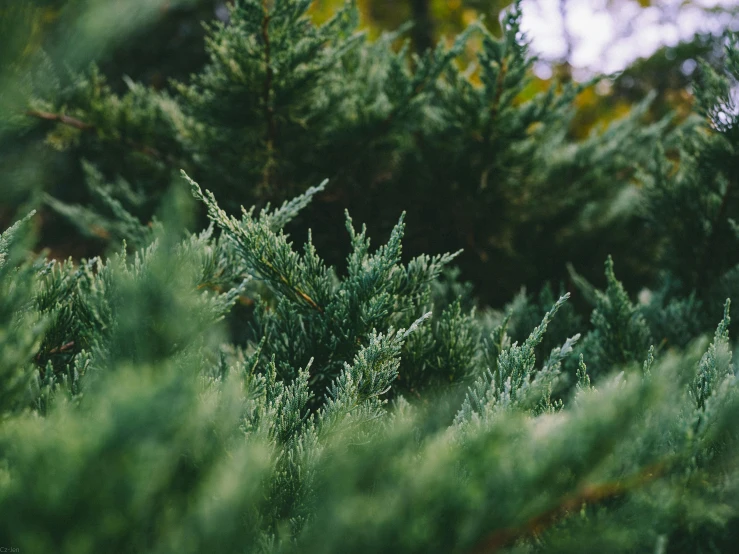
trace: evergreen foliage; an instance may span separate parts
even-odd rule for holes
[[[559,259],[577,260],[591,268],[613,250],[622,251],[631,270],[645,271],[638,261],[641,252],[624,246],[639,220],[633,217],[637,189],[631,179],[636,165],[650,161],[650,146],[665,133],[665,123],[642,125],[649,99],[623,119],[577,143],[568,135],[576,96],[584,87],[560,82],[537,94],[529,78],[535,58],[529,54],[517,4],[503,16],[503,36],[497,39],[476,22],[451,41],[412,55],[402,29],[371,41],[358,28],[357,8],[350,1],[324,24],[314,24],[307,15],[311,2],[239,0],[230,9],[228,21],[209,23],[206,40],[207,62],[190,76],[162,90],[125,78],[107,79],[96,67],[60,80],[64,87],[27,89],[32,109],[22,123],[23,133],[46,133],[46,141],[61,151],[52,158],[62,170],[48,188],[54,199],[49,203],[90,236],[113,241],[131,225],[124,221],[120,229],[109,229],[120,216],[110,203],[117,202],[146,226],[183,167],[196,179],[207,180],[230,214],[242,204],[280,203],[328,177],[336,186],[294,225],[302,234],[318,216],[328,224],[314,229],[314,241],[329,253],[331,263],[339,263],[346,251],[331,229],[342,223],[337,215],[347,207],[377,232],[390,235],[397,216],[396,205],[406,209],[412,234],[405,238],[411,255],[466,248],[459,261],[467,277],[482,285],[495,270],[496,285],[478,287],[478,293],[500,305],[523,283],[538,287],[546,279],[565,277]],[[478,43],[475,65],[460,68],[457,58]],[[62,181],[87,181],[89,191],[64,187]],[[105,225],[89,210],[105,215]],[[547,263],[536,253],[548,250]],[[62,73],[52,65],[49,74]]]
[[[538,363],[535,351],[568,296],[560,297],[522,344],[512,343],[504,331],[514,312],[493,330],[487,318],[463,312],[457,300],[433,317],[432,287],[449,255],[399,263],[402,221],[386,245],[371,253],[366,235],[347,224],[353,248],[344,277],[322,262],[310,242],[299,255],[281,228],[322,186],[274,210],[245,210],[239,219],[227,215],[191,180],[193,190],[220,229],[178,240],[157,226],[152,243],[135,253],[81,264],[28,262],[16,254],[20,224],[3,235],[3,285],[14,292],[6,342],[20,346],[4,350],[3,425],[4,476],[0,496],[4,517],[0,535],[29,551],[191,550],[217,547],[226,551],[499,551],[588,551],[601,546],[619,552],[665,544],[688,552],[705,547],[706,537],[723,552],[731,544],[736,512],[736,378],[729,354],[728,309],[703,357],[700,343],[681,354],[649,352],[644,369],[608,376],[609,370],[629,361],[650,335],[615,276],[611,260],[605,265],[610,288],[601,294],[584,342],[593,345],[594,383],[581,355],[578,370],[570,373],[562,363],[578,350],[576,333]],[[250,338],[244,345],[224,345],[219,321],[241,294],[256,301]],[[66,511],[74,510],[76,523],[68,523]]]
[[[739,114],[736,97],[736,83],[739,78],[739,53],[736,34],[726,38],[725,62],[719,70],[703,63],[700,79],[696,87],[696,113],[692,122],[670,146],[678,158],[666,156],[663,148],[657,148],[655,159],[648,169],[646,201],[644,211],[652,226],[659,231],[660,244],[659,263],[665,270],[658,296],[667,300],[695,294],[688,303],[682,306],[681,313],[692,312],[690,319],[700,322],[703,331],[708,328],[710,319],[715,319],[721,299],[734,294],[739,283],[736,278],[739,259],[732,255],[736,247],[737,191],[737,175],[739,144]]]
[[[644,317],[637,306],[633,305],[622,285],[615,277],[613,260],[609,257],[605,266],[607,288],[605,292],[595,291],[596,305],[591,316],[592,331],[584,341],[583,350],[588,360],[597,368],[606,368],[633,363],[642,363],[652,342],[651,333]]]
[[[739,393],[733,348],[729,298],[736,297],[736,159],[739,119],[733,93],[739,73],[739,42],[728,37],[724,70],[703,67],[695,114],[679,126],[639,123],[647,102],[628,117],[578,144],[565,138],[574,85],[524,98],[529,59],[517,7],[508,13],[501,40],[474,26],[454,42],[412,58],[392,47],[397,34],[372,42],[356,32],[352,3],[321,27],[307,20],[308,0],[244,1],[234,2],[230,22],[209,28],[208,63],[188,80],[164,92],[130,81],[129,92],[118,94],[94,68],[52,97],[30,96],[32,118],[16,111],[0,120],[3,144],[39,137],[28,121],[53,121],[47,140],[64,148],[89,189],[88,203],[48,194],[43,201],[93,235],[111,240],[106,256],[59,261],[33,250],[35,214],[20,219],[0,235],[0,545],[32,553],[162,552],[320,553],[343,552],[733,552],[739,538]],[[501,311],[485,308],[451,265],[462,258],[440,238],[460,217],[486,242],[506,238],[495,262],[508,261],[516,286],[528,283],[517,261],[530,243],[550,257],[536,268],[556,283],[576,242],[568,283],[518,295]],[[643,229],[644,250],[606,258],[604,291],[577,272],[591,260],[579,255],[605,235],[617,245],[622,230]],[[384,195],[381,218],[393,211],[394,224],[379,247],[371,248],[369,227],[353,223],[376,206],[351,204],[369,184]],[[11,150],[2,155],[12,191],[44,188],[45,181]],[[646,250],[638,300],[614,272]],[[481,44],[477,76],[460,71],[454,59],[476,32]],[[0,70],[0,83],[19,73],[27,78],[1,89],[3,106],[35,80],[22,64]],[[334,218],[313,219],[334,204],[345,203],[343,248]],[[186,186],[210,222],[203,231],[192,216]],[[407,256],[414,231],[434,248]],[[414,229],[435,201],[447,208]],[[243,197],[255,205],[232,215]],[[316,233],[301,231],[312,218]]]

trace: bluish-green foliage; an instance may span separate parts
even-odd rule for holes
[[[460,302],[431,299],[447,255],[400,263],[402,221],[386,244],[371,252],[367,236],[346,219],[352,248],[345,275],[324,264],[309,241],[302,254],[295,251],[282,228],[322,187],[275,209],[244,210],[241,219],[225,215],[213,196],[189,181],[219,230],[177,239],[158,224],[150,244],[134,253],[80,264],[28,262],[18,255],[18,225],[2,236],[3,287],[16,293],[2,297],[8,305],[3,352],[3,478],[0,484],[1,536],[27,551],[96,552],[106,550],[284,552],[406,551],[410,552],[643,550],[665,543],[685,552],[730,543],[738,509],[735,486],[739,397],[729,349],[728,306],[710,347],[700,342],[683,353],[641,352],[650,339],[649,328],[606,263],[608,291],[598,293],[591,328],[571,329],[572,336],[541,358],[535,351],[567,302],[567,294],[556,301],[522,343],[512,342],[505,332],[513,316],[529,312],[514,309],[496,326],[494,315],[463,311]],[[221,320],[239,297],[255,303],[245,344],[226,344]]]
[[[739,161],[739,113],[737,109],[736,84],[739,77],[739,61],[736,35],[727,35],[724,66],[718,69],[702,64],[700,78],[696,84],[696,113],[694,118],[672,144],[657,145],[655,159],[650,168],[644,213],[660,234],[660,264],[667,270],[663,283],[659,288],[661,297],[677,299],[693,293],[694,298],[680,310],[694,313],[692,319],[699,321],[705,330],[717,316],[722,298],[734,295],[737,287],[737,267],[739,260],[735,254],[737,243],[736,220],[739,215],[737,176],[736,168]],[[669,159],[665,154],[665,145],[673,151]]]
[[[330,177],[334,193],[325,195],[294,225],[304,232],[313,218],[326,219],[326,225],[313,226],[315,244],[324,248],[331,264],[339,263],[346,249],[333,231],[345,207],[373,228],[389,234],[402,207],[414,232],[406,238],[406,249],[413,255],[466,248],[459,260],[467,277],[478,284],[478,293],[502,305],[521,284],[565,277],[560,257],[592,266],[615,249],[637,266],[640,254],[652,254],[648,242],[635,251],[628,238],[641,221],[634,215],[639,189],[632,180],[636,166],[651,160],[651,145],[666,133],[667,120],[653,125],[641,124],[650,101],[649,97],[627,117],[577,143],[569,135],[576,97],[586,86],[555,82],[543,92],[534,93],[530,73],[535,59],[521,30],[521,6],[513,6],[502,20],[503,36],[495,37],[476,22],[457,37],[426,52],[411,55],[404,28],[371,41],[358,28],[358,9],[351,1],[321,26],[309,19],[310,2],[294,0],[238,0],[230,4],[228,20],[207,23],[206,61],[200,70],[165,87],[148,86],[122,75],[107,79],[96,66],[72,75],[48,60],[41,83],[29,79],[24,92],[28,104],[23,115],[16,113],[10,142],[16,151],[21,143],[39,149],[57,171],[46,176],[47,206],[71,220],[96,245],[128,235],[128,245],[140,244],[142,230],[153,220],[170,186],[180,186],[179,171],[183,167],[194,179],[207,181],[229,214],[242,205],[279,203]],[[476,65],[461,68],[458,56],[476,47]],[[9,156],[5,173],[15,187],[17,160]],[[85,180],[87,188],[65,185]],[[490,271],[496,272],[495,284],[487,279]]]
[[[596,304],[591,316],[592,331],[583,342],[582,349],[588,361],[596,367],[606,369],[632,363],[641,363],[653,341],[650,330],[644,317],[639,308],[631,302],[624,288],[615,276],[613,259],[609,258],[605,265],[607,288],[605,292],[595,291]]]
[[[229,23],[209,28],[208,61],[200,73],[164,92],[130,81],[128,93],[116,94],[94,68],[52,98],[29,94],[28,113],[0,114],[3,144],[38,133],[74,155],[93,202],[74,204],[50,195],[44,201],[92,235],[110,239],[111,252],[104,256],[61,261],[33,250],[34,225],[49,213],[24,217],[0,235],[0,545],[31,553],[168,552],[280,553],[409,552],[733,552],[739,538],[739,405],[729,299],[737,296],[735,199],[737,119],[732,90],[739,72],[736,40],[728,40],[725,71],[704,67],[694,116],[672,133],[665,123],[642,127],[640,110],[579,144],[565,140],[574,87],[523,99],[530,63],[516,8],[504,20],[506,34],[498,40],[474,26],[455,42],[411,59],[392,47],[395,35],[371,42],[358,32],[352,3],[322,27],[306,18],[308,0],[235,1]],[[572,254],[569,281],[518,294],[501,312],[482,306],[454,267],[460,245],[483,257],[495,251],[491,287],[516,275],[522,286],[529,262],[556,283]],[[645,277],[638,295],[615,276],[634,257],[619,250],[605,260],[605,278],[591,283],[578,273],[586,260],[579,255],[605,236],[609,241],[634,225],[649,225]],[[363,187],[382,191],[382,213],[394,218],[378,248],[371,246],[368,227],[355,224],[378,205],[368,196],[362,209],[344,211],[344,231],[313,206],[327,195],[342,203]],[[33,172],[12,148],[2,154],[11,190],[43,188],[45,168]],[[35,77],[18,64],[0,67],[0,100],[16,103],[15,90],[33,90]],[[477,85],[456,65],[455,56],[474,34],[482,41]],[[210,222],[202,231],[182,193],[187,186]],[[29,118],[54,123],[50,134],[26,127]],[[407,252],[406,243],[413,236],[429,253]],[[233,214],[242,196],[260,204]],[[547,256],[520,257],[532,243]],[[301,232],[300,218],[315,223],[316,233]],[[17,74],[27,78],[6,89],[1,82]],[[447,255],[445,233],[459,240]]]

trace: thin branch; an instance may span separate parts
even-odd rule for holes
[[[83,131],[96,132],[96,128],[92,125],[75,118],[62,114],[58,114],[49,112],[34,110],[28,110],[26,115],[40,119],[51,121],[59,122]]]
[[[72,349],[75,345],[75,341],[70,341],[60,346],[52,348],[46,352],[38,352],[34,359],[38,362],[42,359],[43,355],[47,356],[47,357],[52,355],[61,353],[66,352]]]
[[[266,259],[260,258],[259,262],[270,269],[273,274],[279,278],[279,282],[285,286],[297,296],[307,303],[312,308],[323,314],[324,312],[323,308],[307,294],[291,282]],[[274,277],[271,279],[275,280]]]
[[[60,123],[74,128],[84,132],[92,133],[99,137],[99,133],[96,126],[65,114],[60,114],[36,110],[27,110],[26,115],[39,119]],[[172,158],[163,154],[156,148],[134,142],[128,139],[122,139],[123,144],[136,151],[158,160],[166,161],[172,163],[176,161]]]
[[[627,479],[595,485],[586,486],[574,494],[564,499],[561,503],[550,509],[535,516],[519,527],[501,529],[489,535],[471,551],[475,554],[490,554],[510,545],[520,539],[534,535],[541,532],[570,513],[579,509],[582,505],[595,503],[621,496],[628,492],[653,481],[663,475],[669,465],[665,462],[660,462],[645,468]]]

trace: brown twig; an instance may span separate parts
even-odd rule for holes
[[[68,350],[74,347],[75,343],[74,341],[70,341],[58,347],[54,348],[49,351],[49,354],[51,354],[63,352]]]
[[[585,504],[592,504],[617,497],[654,480],[662,476],[669,465],[665,462],[660,462],[647,467],[636,474],[624,480],[594,485],[589,485],[570,496],[554,507],[531,518],[522,526],[497,530],[486,537],[472,550],[473,554],[491,554],[511,544],[520,539],[534,535],[541,532],[554,523]]]
[[[62,114],[58,114],[49,112],[34,110],[28,110],[26,115],[40,119],[51,121],[59,122],[83,131],[87,131],[96,132],[96,128],[92,125],[75,118]]]
[[[324,312],[323,308],[307,294],[301,290],[295,285],[289,282],[289,281],[283,274],[276,270],[272,264],[266,260],[262,259],[261,262],[268,267],[275,275],[279,276],[279,280],[297,296],[303,300],[312,308],[323,314]]]
[[[25,115],[48,121],[57,122],[74,128],[84,132],[92,133],[99,136],[98,130],[96,126],[73,117],[64,114],[60,114],[36,110],[28,110]],[[167,161],[171,163],[175,161],[170,157],[163,154],[155,148],[150,146],[140,144],[124,138],[122,142],[128,147],[136,151],[155,159]]]
[[[73,340],[60,346],[51,349],[46,353],[47,357],[49,355],[65,352],[73,348],[75,344]],[[35,358],[39,362],[42,356],[42,352],[38,352]]]

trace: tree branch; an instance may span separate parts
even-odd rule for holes
[[[80,130],[85,131],[96,132],[96,128],[92,125],[75,118],[62,114],[58,114],[49,112],[34,110],[28,110],[26,115],[40,119],[62,123]]]
[[[519,527],[499,529],[488,536],[472,550],[473,554],[488,554],[496,552],[520,539],[542,532],[548,527],[568,514],[578,509],[584,504],[591,504],[620,496],[634,489],[653,481],[663,475],[668,466],[667,462],[660,462],[645,468],[627,479],[595,485],[584,486],[580,490],[552,508],[535,516]]]
[[[34,110],[27,110],[26,115],[39,119],[60,123],[72,127],[81,131],[91,133],[99,136],[98,130],[96,126],[73,117],[63,114]],[[128,147],[147,156],[172,163],[176,161],[169,156],[164,155],[160,151],[153,147],[137,143],[125,138],[120,141]]]

